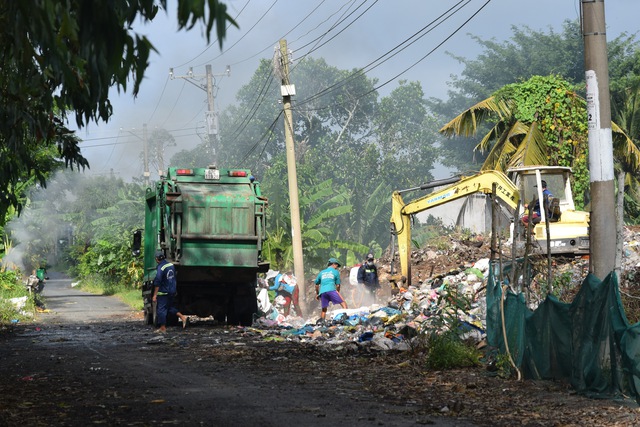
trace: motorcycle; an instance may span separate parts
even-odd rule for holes
[[[40,293],[43,290],[44,286],[45,279],[47,279],[46,274],[44,269],[38,269],[37,271],[33,271],[31,275],[26,279],[25,285],[29,293],[32,294]]]

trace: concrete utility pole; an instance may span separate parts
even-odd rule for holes
[[[303,311],[306,311],[305,297],[306,295],[306,286],[304,272],[299,205],[296,164],[293,134],[293,124],[291,108],[291,97],[295,95],[295,86],[289,83],[289,57],[286,40],[280,40],[279,61],[275,61],[279,68],[275,71],[280,75],[282,83],[281,88],[281,94],[283,98],[284,122],[284,126],[290,202],[292,243],[294,259],[294,273],[298,281],[298,285],[302,296]]]
[[[191,67],[186,75],[180,76],[174,75],[173,68],[170,68],[169,75],[171,79],[181,78],[206,91],[207,97],[208,111],[205,112],[205,120],[207,128],[208,140],[212,156],[212,164],[217,164],[219,143],[218,136],[218,116],[215,110],[215,92],[217,87],[215,77],[218,76],[230,76],[230,67],[228,64],[224,73],[217,74],[213,74],[211,65],[206,65],[206,74],[202,75],[194,75]],[[193,83],[193,79],[205,78],[207,83],[203,86]]]
[[[149,186],[150,174],[149,170],[148,149],[147,126],[146,122],[143,126],[143,141],[144,163],[144,180],[147,187]]]
[[[585,56],[586,97],[587,103],[589,162],[591,200],[590,231],[591,263],[591,272],[602,280],[615,269],[616,240],[614,175],[610,101],[604,0],[581,0],[581,14]]]

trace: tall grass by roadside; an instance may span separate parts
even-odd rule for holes
[[[22,282],[19,272],[13,271],[4,271],[0,272],[0,325],[5,325],[16,322],[32,320],[35,312],[35,307],[34,296],[29,294],[26,288]],[[18,300],[26,299],[23,306],[19,308]]]

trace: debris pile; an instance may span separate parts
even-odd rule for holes
[[[480,238],[458,241],[452,239],[446,249],[427,248],[412,252],[412,287],[403,284],[393,285],[390,258],[382,259],[379,266],[380,282],[388,284],[384,292],[378,296],[376,303],[367,306],[345,309],[335,306],[327,313],[328,325],[318,321],[319,307],[309,307],[315,317],[283,316],[282,302],[275,301],[268,312],[255,320],[252,328],[264,336],[278,336],[283,339],[344,348],[346,344],[354,349],[391,350],[409,350],[420,339],[433,332],[441,332],[455,326],[463,338],[475,341],[480,347],[485,337],[486,316],[485,287],[489,266],[489,243]],[[640,238],[640,227],[625,227],[620,278],[620,288],[626,292],[640,294]],[[589,258],[554,258],[552,276],[569,302],[588,273]],[[546,258],[540,256],[537,261],[533,259],[534,276],[530,286],[532,296],[530,304],[532,309],[545,297],[536,293],[546,292]],[[354,304],[345,288],[349,282],[349,269],[344,269],[343,291],[351,308]]]

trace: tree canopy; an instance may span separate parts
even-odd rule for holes
[[[345,256],[350,249],[354,260],[389,244],[390,194],[395,189],[411,187],[432,179],[432,170],[437,156],[433,144],[437,136],[436,120],[428,111],[420,82],[401,81],[387,96],[381,97],[374,89],[377,82],[358,70],[343,70],[331,65],[321,58],[306,57],[291,67],[290,81],[296,85],[296,95],[293,100],[293,114],[299,191],[301,202],[309,199],[321,187],[319,194],[331,193],[326,201],[340,200],[345,210],[337,211],[331,203],[315,203],[301,207],[306,240],[303,244],[313,252],[312,258],[324,258],[334,250],[342,250]],[[282,253],[282,242],[290,242],[289,207],[282,105],[277,102],[280,96],[280,82],[272,76],[272,61],[263,60],[248,83],[237,94],[237,104],[229,107],[221,114],[219,162],[226,167],[247,166],[262,181],[264,194],[270,198],[270,234],[280,242],[276,245]],[[177,155],[171,160],[188,162],[190,166],[206,166],[206,144],[201,144],[197,149]],[[352,250],[353,244],[362,245],[359,252]],[[314,223],[322,217],[322,223]]]
[[[575,91],[573,86],[558,76],[534,76],[526,81],[507,85],[494,92],[490,97],[465,110],[441,128],[441,132],[447,136],[470,136],[475,134],[484,120],[493,125],[474,149],[488,152],[481,170],[495,169],[504,171],[509,167],[535,165],[570,166],[573,170],[575,181],[575,201],[578,206],[583,206],[584,196],[589,187],[588,160],[588,136],[586,118],[586,102]],[[618,164],[626,165],[636,175],[640,169],[640,151],[630,138],[614,123],[614,153]]]
[[[57,165],[50,159],[59,159],[68,168],[84,168],[90,166],[79,150],[78,141],[68,125],[70,115],[79,129],[89,122],[108,121],[113,111],[109,96],[109,89],[114,86],[119,91],[131,90],[133,96],[137,94],[147,68],[150,52],[155,50],[150,40],[134,31],[131,25],[138,19],[144,22],[152,20],[160,9],[166,9],[168,0],[116,0],[108,2],[75,0],[8,1],[0,3],[0,92],[0,218],[12,206],[20,208],[20,197],[14,193],[18,183],[34,175],[41,185],[46,185],[47,174]],[[214,25],[221,46],[228,23],[236,25],[226,10],[226,5],[216,0],[177,0],[178,26],[189,29],[201,22],[208,40]],[[46,160],[37,155],[42,151],[51,154]],[[55,152],[49,153],[51,147],[55,147]]]
[[[474,59],[455,57],[465,67],[460,76],[453,76],[450,86],[449,97],[446,101],[429,99],[429,107],[447,121],[473,105],[489,98],[502,87],[527,81],[534,76],[558,76],[574,87],[571,89],[581,95],[584,91],[584,47],[579,22],[566,20],[562,27],[562,31],[557,32],[552,29],[545,31],[533,30],[528,27],[512,27],[513,34],[510,39],[502,42],[472,37],[485,50]],[[640,76],[640,70],[638,65],[639,45],[634,35],[624,34],[608,42],[609,71],[611,86],[613,111],[626,99],[624,94],[632,81]],[[481,141],[473,138],[455,138],[441,144],[442,160],[445,165],[462,170],[475,169],[486,160],[483,154],[472,149]]]

